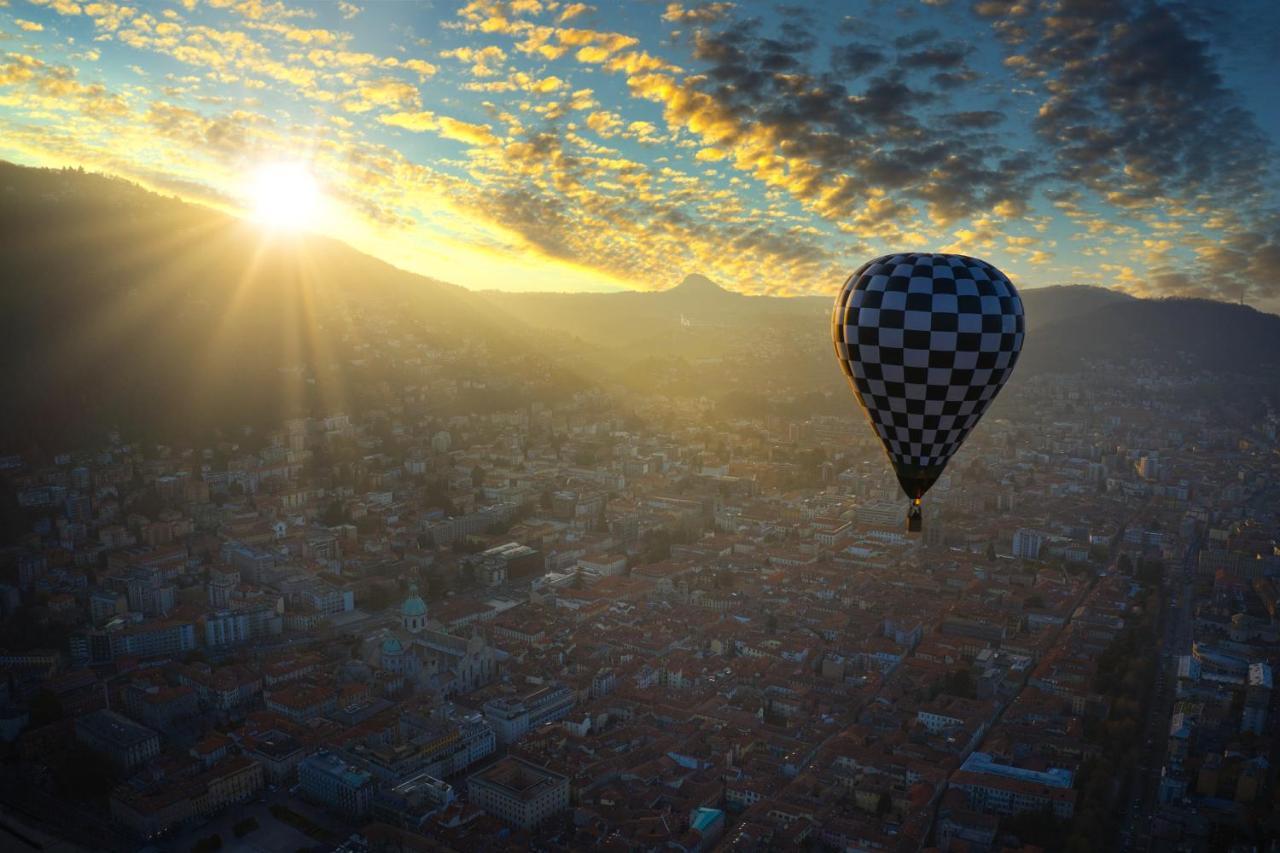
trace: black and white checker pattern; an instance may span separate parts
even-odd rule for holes
[[[962,255],[905,253],[882,256],[863,265],[846,280],[837,297],[832,315],[832,333],[838,360],[901,476],[903,469],[940,467],[956,452],[1012,372],[1024,340],[1023,303],[1010,279],[989,263]]]

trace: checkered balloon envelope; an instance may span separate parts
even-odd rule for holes
[[[844,282],[834,304],[832,331],[837,360],[883,443],[904,491],[917,502],[935,481],[1006,382],[1018,358],[1025,337],[1023,304],[1014,286],[1004,274],[986,261],[955,254],[901,253],[882,256],[862,265]]]

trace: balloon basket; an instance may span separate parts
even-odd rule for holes
[[[910,533],[918,533],[922,531],[922,521],[921,502],[919,498],[913,499],[913,502],[907,520],[907,531]]]

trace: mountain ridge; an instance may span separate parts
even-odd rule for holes
[[[308,235],[266,241],[254,226],[210,209],[157,195],[116,178],[0,164],[0,357],[9,369],[0,374],[0,396],[14,415],[0,423],[0,442],[63,440],[116,426],[158,436],[268,424],[297,413],[401,406],[394,389],[419,383],[425,366],[403,361],[396,348],[405,340],[432,348],[433,371],[464,378],[485,376],[490,392],[458,401],[474,408],[515,406],[530,396],[587,387],[719,398],[734,394],[780,399],[843,400],[843,380],[830,351],[828,297],[747,296],[724,288],[697,272],[664,291],[605,293],[528,293],[477,291],[403,270],[327,237]],[[1012,386],[1037,373],[1090,370],[1142,360],[1180,370],[1198,365],[1264,377],[1280,363],[1280,316],[1224,302],[1141,299],[1107,289],[1078,285],[1023,289],[1030,334]],[[434,399],[433,411],[451,404]]]

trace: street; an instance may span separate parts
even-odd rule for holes
[[[1156,679],[1142,736],[1143,740],[1130,789],[1132,795],[1126,809],[1125,827],[1122,834],[1123,850],[1148,851],[1151,845],[1150,830],[1152,819],[1158,808],[1158,791],[1171,718],[1175,700],[1178,657],[1191,653],[1193,616],[1192,607],[1199,543],[1197,538],[1189,546],[1179,567],[1169,570],[1164,580],[1164,614]]]

